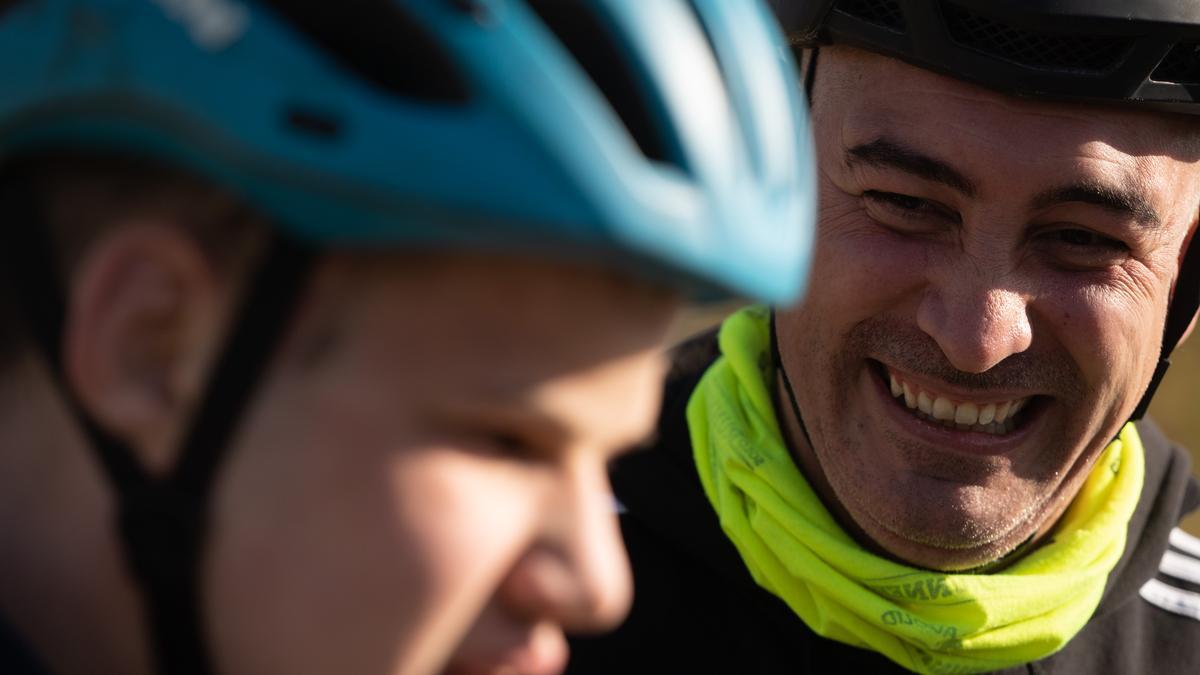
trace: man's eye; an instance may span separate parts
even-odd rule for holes
[[[945,205],[909,195],[902,195],[898,192],[884,192],[876,190],[863,191],[863,198],[878,208],[882,208],[897,216],[907,219],[922,219],[926,217],[953,222],[962,222],[961,217]]]
[[[894,193],[869,190],[863,193],[863,197],[897,208],[908,211],[919,211],[924,207],[928,207],[928,202],[923,199],[906,195]]]
[[[1061,242],[1072,246],[1087,247],[1095,247],[1115,249],[1124,249],[1124,245],[1113,239],[1102,236],[1090,231],[1079,229],[1063,229],[1053,233]]]
[[[1123,263],[1129,257],[1129,247],[1121,241],[1102,235],[1090,230],[1076,227],[1069,227],[1047,232],[1045,238],[1050,254],[1061,264],[1073,269],[1097,269],[1109,267]]]
[[[903,195],[897,192],[884,192],[876,190],[866,190],[863,194],[866,212],[878,223],[901,232],[939,232],[948,225],[958,225],[963,221],[958,213],[942,204],[918,197]]]

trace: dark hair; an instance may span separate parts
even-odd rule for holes
[[[176,226],[193,238],[219,273],[233,275],[242,269],[267,227],[266,220],[230,191],[179,168],[141,157],[70,150],[43,154],[10,162],[0,174],[0,195],[14,183],[27,187],[28,194],[14,196],[31,201],[39,222],[12,222],[27,210],[0,203],[0,217],[6,220],[4,227],[48,227],[57,275],[65,284],[96,238],[112,227],[133,219],[151,219]],[[29,339],[10,281],[0,276],[0,369],[6,368],[22,355]]]

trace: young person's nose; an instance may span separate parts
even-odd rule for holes
[[[628,562],[621,538],[605,464],[601,461],[588,461],[565,469],[566,475],[548,512],[541,537],[523,555],[511,572],[502,592],[511,608],[531,619],[552,621],[573,632],[603,631],[618,624],[628,611],[632,598],[632,585]]]

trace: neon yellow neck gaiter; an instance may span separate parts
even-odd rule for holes
[[[721,356],[704,375],[688,403],[687,414],[696,465],[707,496],[757,584],[785,601],[814,632],[827,638],[879,652],[904,667],[922,673],[970,673],[994,670],[1037,660],[1057,651],[1083,627],[1099,603],[1107,578],[1124,550],[1127,526],[1137,502],[1143,482],[1143,449],[1135,427],[1129,423],[1105,450],[1050,540],[1002,571],[994,574],[938,573],[897,564],[865,551],[835,523],[788,454],[771,404],[768,313],[762,306],[742,310],[725,321],[718,336]]]

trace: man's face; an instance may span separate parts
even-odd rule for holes
[[[801,461],[827,502],[873,543],[895,557],[926,567],[959,570],[996,560],[1051,524],[1069,502],[1097,456],[1132,411],[1154,368],[1168,301],[1182,245],[1198,214],[1195,159],[1181,121],[1171,116],[1016,100],[855,49],[835,48],[821,51],[814,95],[814,126],[819,153],[821,214],[811,287],[803,306],[779,315],[781,352],[813,443],[799,450]]]
[[[567,654],[560,627],[586,630],[607,627],[624,616],[630,597],[629,573],[618,533],[605,465],[616,453],[639,442],[654,426],[663,367],[660,346],[674,301],[664,295],[591,271],[541,263],[462,257],[392,264],[343,259],[326,264],[236,447],[217,495],[214,545],[208,562],[209,625],[222,673],[429,673],[448,666],[451,672],[551,673],[560,670]]]

